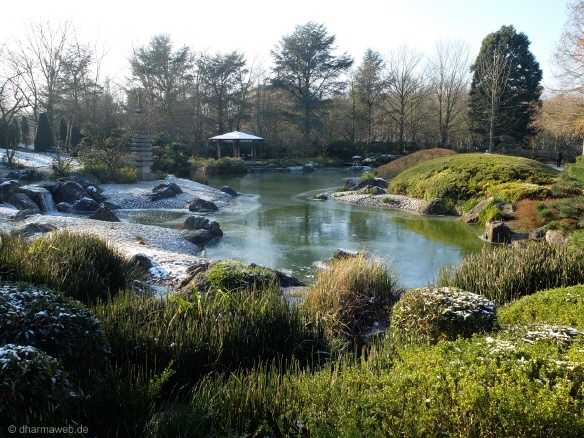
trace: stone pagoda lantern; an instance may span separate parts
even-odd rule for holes
[[[150,133],[144,116],[145,112],[141,104],[141,97],[139,94],[138,99],[138,108],[136,109],[132,126],[133,134],[130,147],[133,158],[133,163],[137,171],[139,181],[150,181],[155,179],[155,175],[151,172],[151,167],[154,163],[152,153],[152,147]]]

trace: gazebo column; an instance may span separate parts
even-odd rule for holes
[[[217,159],[221,159],[221,148],[220,141],[217,141]]]

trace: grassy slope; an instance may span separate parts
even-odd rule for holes
[[[429,200],[437,198],[448,198],[458,201],[485,196],[496,187],[506,183],[517,182],[536,184],[550,184],[557,172],[549,167],[530,159],[498,155],[476,154],[462,154],[438,158],[427,161],[405,170],[392,180],[389,189],[391,193],[401,194]]]
[[[447,149],[437,148],[431,149],[423,150],[410,154],[386,164],[379,167],[375,171],[377,176],[386,179],[392,179],[405,170],[418,164],[435,158],[446,156],[454,155],[457,153]]]

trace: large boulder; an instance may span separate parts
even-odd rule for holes
[[[56,226],[48,224],[36,223],[28,223],[16,227],[12,229],[11,234],[15,236],[25,238],[29,238],[48,233],[57,230]]]
[[[21,187],[19,191],[28,195],[43,212],[55,211],[55,206],[53,198],[50,192],[46,188],[39,185],[29,185]]]
[[[89,219],[112,222],[120,222],[120,219],[112,212],[103,206],[100,206],[98,209],[89,216]]]
[[[349,191],[357,191],[364,188],[369,186],[378,187],[385,189],[389,185],[387,181],[381,178],[367,178],[356,181],[352,179],[345,180],[345,189]]]
[[[4,182],[0,184],[0,202],[7,202],[11,195],[17,192],[21,185],[18,180],[10,180]]]
[[[512,239],[513,233],[504,222],[498,221],[492,222],[486,222],[485,227],[484,239],[491,243],[511,243]]]
[[[86,189],[78,183],[74,181],[66,181],[57,188],[54,194],[54,199],[56,204],[63,202],[67,203],[72,204],[86,196]]]
[[[183,224],[182,233],[185,239],[189,240],[191,242],[199,245],[204,244],[216,238],[223,236],[223,232],[217,222],[201,216],[189,216]]]
[[[86,189],[90,186],[94,186],[96,187],[100,185],[101,181],[95,176],[91,174],[82,172],[73,171],[68,173],[67,176],[58,179],[58,181],[63,183],[68,181],[72,181],[77,183]]]
[[[201,198],[195,197],[187,206],[190,211],[198,212],[213,211],[217,211],[218,209],[217,205],[211,201],[208,201]]]
[[[23,193],[13,193],[8,200],[8,203],[12,205],[18,209],[22,211],[26,210],[30,213],[26,215],[35,214],[39,214],[42,212],[38,206],[27,194]]]
[[[94,200],[88,197],[85,197],[75,202],[72,206],[72,212],[80,213],[95,212],[100,207],[98,203]]]
[[[462,216],[462,220],[467,223],[479,223],[479,215],[480,213],[486,205],[493,201],[492,197],[479,202],[479,203]]]
[[[438,198],[429,202],[425,208],[421,212],[422,214],[429,215],[436,215],[440,216],[447,215],[449,212],[447,206],[443,198]]]
[[[150,196],[150,200],[154,202],[159,200],[166,199],[174,197],[178,194],[184,193],[176,183],[170,182],[163,182],[157,186],[152,189],[152,193]]]
[[[234,197],[238,196],[238,193],[233,189],[229,186],[225,185],[220,188],[221,191],[230,195]]]

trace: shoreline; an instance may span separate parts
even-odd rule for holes
[[[423,210],[427,207],[428,202],[423,200],[408,197],[404,195],[384,194],[374,195],[358,193],[357,191],[345,191],[343,192],[336,192],[331,194],[330,198],[334,200],[363,206],[390,209],[397,209],[409,211],[415,213],[421,214]]]

